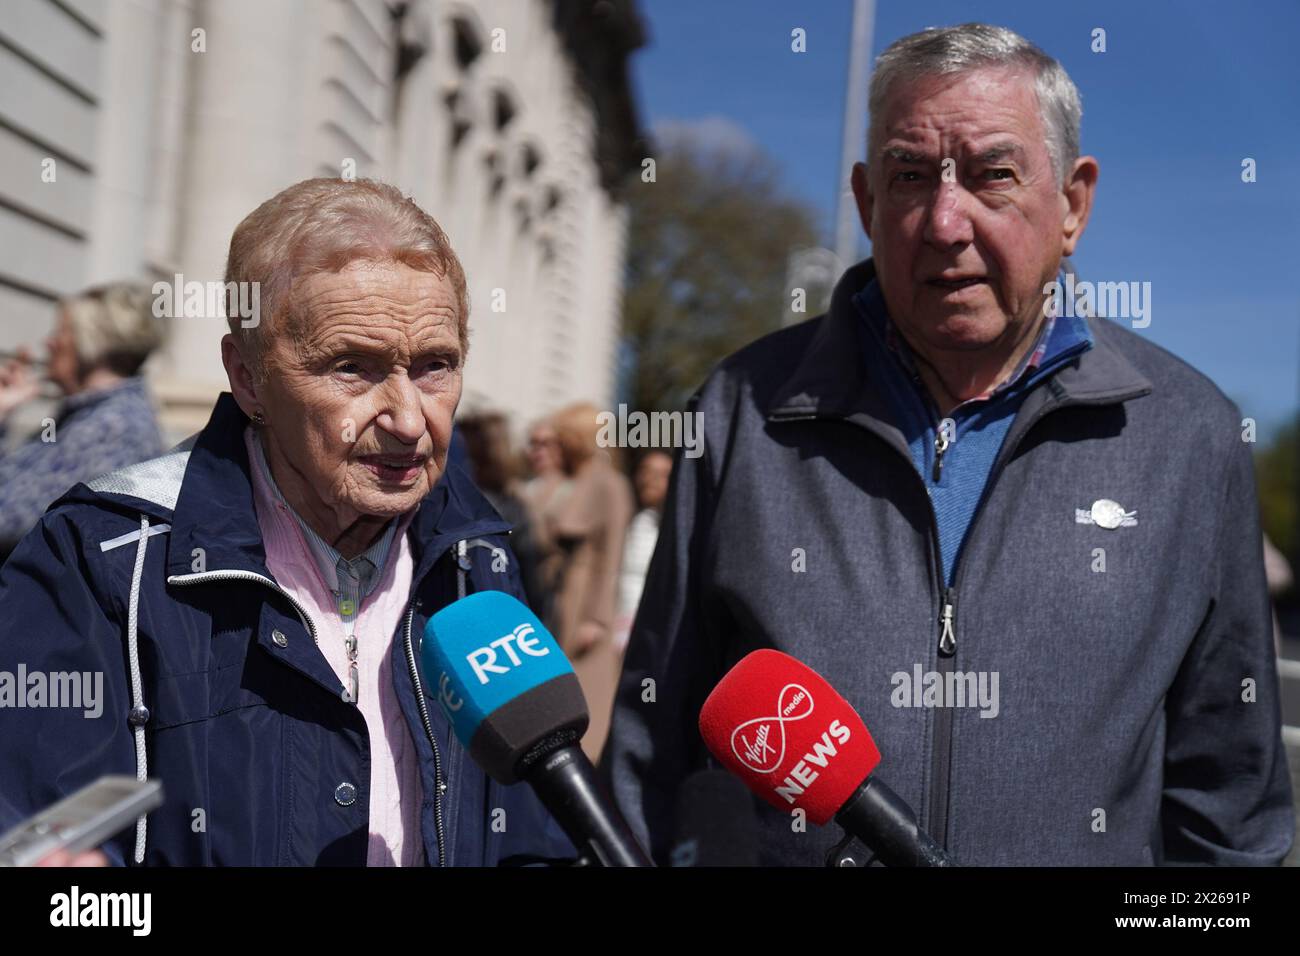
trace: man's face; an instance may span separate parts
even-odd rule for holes
[[[264,354],[265,377],[256,394],[267,421],[265,432],[272,467],[280,484],[297,484],[297,497],[314,513],[332,512],[338,527],[347,528],[360,516],[391,517],[411,510],[428,494],[445,469],[454,413],[461,394],[462,364],[455,292],[444,278],[402,264],[355,261],[337,273],[313,274],[295,282],[292,293],[295,317],[279,321]]]
[[[867,171],[855,170],[854,184],[889,313],[908,339],[926,350],[971,351],[1016,341],[1041,313],[1044,285],[1054,279],[1062,256],[1070,253],[1083,227],[1071,218],[1070,207],[1051,164],[1032,78],[1027,72],[993,68],[952,76],[928,76],[910,84],[896,83],[877,126]]]

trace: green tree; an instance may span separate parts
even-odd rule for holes
[[[1262,524],[1265,533],[1279,550],[1291,561],[1294,571],[1300,572],[1297,533],[1297,503],[1300,496],[1300,488],[1297,484],[1300,431],[1300,415],[1280,429],[1269,446],[1256,450],[1255,465]]]
[[[630,208],[628,257],[624,307],[624,355],[631,366],[622,391],[635,410],[680,410],[719,359],[781,325],[788,254],[815,241],[814,211],[783,194],[773,160],[756,150],[710,149],[699,142],[679,137],[657,153],[655,182],[634,181],[625,189]]]

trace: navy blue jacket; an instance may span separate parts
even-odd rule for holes
[[[77,486],[53,505],[0,571],[0,673],[102,673],[101,714],[87,717],[87,707],[0,708],[0,831],[105,773],[136,775],[140,766],[164,784],[165,804],[149,815],[141,846],[143,863],[194,865],[365,865],[367,851],[370,759],[367,725],[315,643],[304,618],[266,566],[242,435],[247,419],[229,395],[222,395],[205,430],[170,454]],[[409,531],[415,567],[407,611],[392,644],[394,685],[420,758],[423,796],[421,824],[426,860],[433,865],[494,865],[510,858],[573,856],[572,847],[526,785],[504,787],[488,779],[461,747],[415,666],[426,619],[464,591],[498,589],[523,598],[513,555],[504,571],[494,570],[493,548],[507,549],[507,525],[454,465],[421,505]],[[131,829],[104,846],[115,864],[136,858],[138,833]]]

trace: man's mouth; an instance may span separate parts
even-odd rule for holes
[[[410,454],[412,455],[375,455],[363,456],[358,460],[383,482],[406,484],[415,480],[423,470],[428,456]]]
[[[927,284],[941,290],[959,290],[982,284],[988,284],[989,279],[985,276],[960,276],[946,278],[938,277],[927,280]]]

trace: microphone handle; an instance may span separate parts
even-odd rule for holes
[[[626,823],[601,790],[592,764],[580,747],[571,744],[559,748],[533,764],[525,773],[525,778],[581,854],[590,856],[598,865],[610,867],[649,867],[655,865],[637,843]]]
[[[956,865],[946,853],[918,824],[912,808],[899,796],[881,781],[869,776],[836,815],[835,820],[848,832],[862,841],[888,867],[944,867]]]

